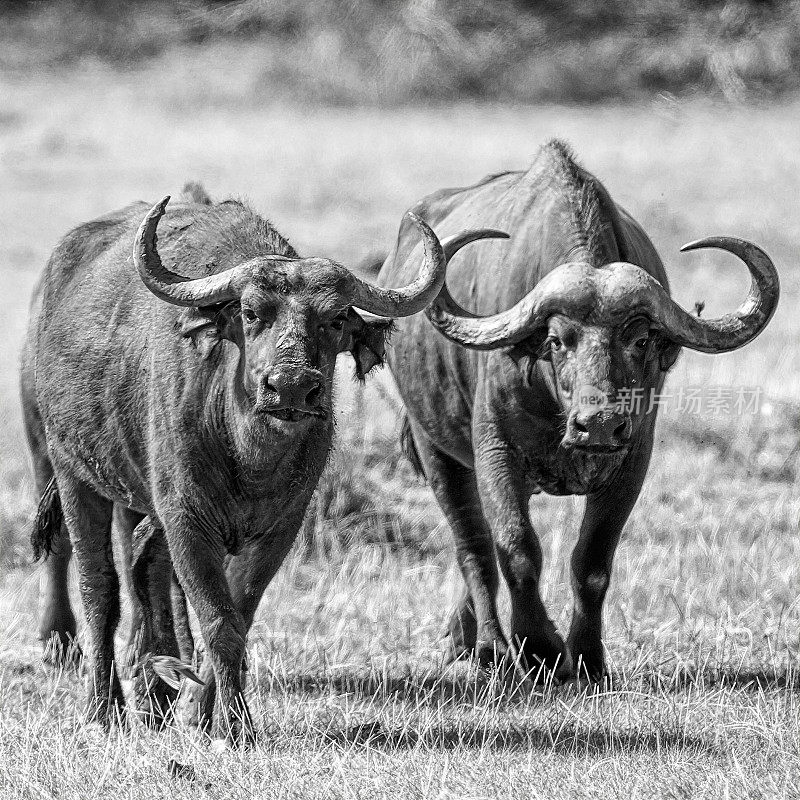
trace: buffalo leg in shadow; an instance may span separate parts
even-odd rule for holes
[[[140,655],[137,639],[142,625],[142,606],[138,601],[131,574],[133,566],[132,548],[135,537],[141,541],[142,535],[134,536],[134,530],[145,518],[143,514],[115,504],[113,520],[113,534],[119,545],[123,567],[121,577],[124,590],[131,601],[131,613],[130,624],[125,639],[125,666],[131,668],[138,662]],[[180,659],[187,664],[193,663],[194,642],[190,627],[188,611],[185,595],[178,582],[174,572],[170,565],[170,576],[172,607],[172,618],[174,625],[174,636],[177,640]],[[163,538],[163,531],[158,530],[158,535]],[[165,641],[172,641],[173,637],[169,636]]]
[[[539,583],[543,559],[541,546],[529,518],[528,502],[532,493],[526,486],[523,466],[515,462],[510,448],[496,435],[475,437],[481,444],[476,453],[476,470],[483,510],[493,534],[501,570],[509,589],[511,601],[511,636],[524,667],[535,676],[540,670],[555,671],[558,677],[571,675],[572,665],[568,650],[545,609],[539,590]]]
[[[498,576],[491,531],[484,516],[476,483],[475,472],[435,448],[419,430],[413,421],[409,419],[417,452],[432,490],[453,532],[457,560],[465,582],[466,589],[448,624],[450,659],[473,655],[485,666],[506,657],[508,649],[498,617],[496,603]]]
[[[174,630],[170,588],[173,570],[172,563],[163,531],[152,523],[149,515],[140,521],[132,535],[132,581],[140,624],[135,640],[135,662],[138,666],[134,682],[134,694],[137,711],[144,722],[152,727],[160,726],[170,714],[178,692],[155,675],[146,655],[176,657],[179,651]]]
[[[609,584],[614,555],[624,526],[640,492],[649,464],[653,438],[652,434],[639,437],[615,480],[601,491],[588,497],[578,540],[571,556],[572,583],[575,603],[568,639],[568,643],[578,675],[594,681],[602,680],[605,673],[605,662],[602,641],[602,613],[604,600]],[[655,417],[654,413],[649,424],[654,425]]]
[[[264,592],[283,562],[298,534],[311,494],[294,500],[293,508],[288,509],[280,526],[249,542],[240,553],[228,560],[226,574],[232,597],[245,626],[245,637],[251,627],[259,604]],[[210,722],[218,692],[217,672],[207,657],[203,663],[200,677],[205,682],[203,687],[187,683],[184,690],[184,719],[189,724],[204,727]]]
[[[62,524],[58,533],[52,540],[52,550],[42,566],[40,576],[38,618],[40,640],[44,647],[44,661],[58,664],[79,657],[80,653],[76,639],[77,626],[68,591],[68,568],[72,553],[70,538],[66,526]],[[42,424],[35,404],[25,397],[25,386],[23,385],[23,417],[29,447],[31,452],[37,497],[41,498],[53,476],[53,469],[50,461]],[[23,384],[29,376],[24,371]]]
[[[124,697],[114,661],[114,637],[120,614],[119,580],[114,562],[111,537],[112,503],[99,495],[90,487],[67,473],[57,473],[57,480],[64,518],[71,540],[80,578],[81,596],[85,614],[89,641],[88,652],[91,660],[89,696],[87,706],[87,715],[90,720],[106,725],[119,719],[124,709]]]
[[[171,592],[174,629],[181,661],[187,664],[193,664],[195,660],[195,643],[191,628],[187,600],[184,592],[173,569],[171,579]]]
[[[124,639],[122,665],[127,669],[134,667],[138,660],[137,649],[137,640],[142,624],[141,607],[137,599],[132,574],[133,561],[132,556],[132,543],[135,529],[145,517],[140,513],[127,508],[115,503],[112,520],[112,537],[118,547],[119,554],[118,563],[122,594],[130,600],[130,617]]]

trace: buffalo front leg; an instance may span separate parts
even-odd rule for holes
[[[640,492],[648,467],[652,446],[652,431],[639,438],[613,481],[601,491],[588,496],[578,541],[572,553],[571,563],[574,609],[568,639],[568,643],[578,675],[598,682],[605,675],[605,662],[602,641],[602,613],[604,601],[609,584],[614,555],[624,526]]]
[[[85,614],[89,642],[88,653],[91,661],[87,713],[88,719],[107,725],[119,718],[124,708],[124,697],[114,662],[114,637],[120,614],[119,582],[113,558],[111,534],[112,503],[99,495],[89,486],[67,474],[59,474],[58,484],[64,518],[71,540],[79,574],[80,592]]]
[[[241,673],[246,641],[246,624],[231,595],[224,569],[224,548],[221,540],[187,521],[164,521],[167,539],[176,574],[198,618],[205,645],[207,659],[214,676],[217,689],[213,712],[207,715],[211,718],[211,737],[234,745],[244,743],[253,739],[253,725],[241,687]]]
[[[571,662],[567,648],[548,616],[541,598],[539,584],[543,560],[541,545],[529,519],[528,503],[531,493],[526,487],[523,466],[516,462],[509,447],[490,436],[474,437],[483,444],[476,453],[476,470],[482,506],[494,538],[500,567],[509,590],[511,603],[511,629],[512,641],[519,654],[524,668],[535,675],[541,670],[554,671],[559,678],[570,673]]]
[[[283,562],[298,534],[310,496],[296,499],[278,528],[250,541],[239,554],[230,558],[227,563],[226,574],[232,597],[244,622],[246,635],[250,629],[263,594]],[[215,701],[217,688],[214,671],[208,663],[204,662],[201,677],[205,684],[201,687],[188,683],[185,688],[186,706],[186,721],[190,724],[205,725],[210,718]]]
[[[473,655],[485,666],[506,657],[508,649],[497,612],[496,597],[499,581],[491,532],[483,513],[474,471],[434,447],[410,419],[416,448],[429,483],[453,533],[457,560],[466,586],[448,624],[450,659]]]
[[[134,683],[134,694],[137,711],[143,721],[151,727],[161,726],[170,713],[178,692],[156,675],[151,665],[150,657],[168,656],[175,657],[179,654],[174,628],[171,599],[171,580],[173,568],[163,531],[147,516],[140,521],[133,533],[131,579],[140,621],[139,629],[135,635],[137,668]]]

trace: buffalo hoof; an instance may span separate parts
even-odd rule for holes
[[[86,704],[85,713],[86,721],[91,724],[97,724],[108,731],[113,725],[128,729],[129,723],[126,711],[124,696],[120,694],[111,698],[99,696],[90,696]]]
[[[515,635],[514,640],[519,668],[536,684],[547,683],[553,680],[560,682],[574,677],[574,667],[570,652],[559,635],[554,630],[549,637]]]
[[[570,643],[570,650],[573,654],[574,674],[580,680],[592,683],[603,683],[608,677],[602,645],[586,646],[581,647],[578,643]]]
[[[242,698],[242,704],[236,704],[235,708],[229,711],[226,718],[218,718],[214,720],[211,731],[212,747],[219,748],[219,743],[224,741],[229,748],[248,748],[254,746],[256,742],[256,735],[250,714]]]
[[[445,647],[445,667],[458,661],[474,661],[482,669],[503,668],[513,665],[513,655],[504,639],[495,639],[479,642],[469,645],[463,642],[454,641],[452,637],[448,637],[449,639]]]
[[[83,657],[81,648],[73,634],[52,631],[48,638],[42,638],[43,650],[42,660],[46,664],[61,669],[76,669],[80,667]]]
[[[477,622],[471,604],[467,601],[461,603],[450,616],[445,634],[446,645],[445,652],[445,664],[448,665],[461,660],[475,660],[481,668],[501,667],[508,664],[511,654],[505,638],[497,626],[489,625],[483,636],[479,638]]]
[[[178,692],[161,680],[148,668],[141,668],[135,678],[133,690],[137,718],[148,727],[156,730],[163,729],[172,719]]]

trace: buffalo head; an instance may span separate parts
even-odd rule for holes
[[[736,312],[709,321],[693,316],[677,305],[656,279],[637,265],[617,262],[598,268],[585,263],[564,263],[549,273],[511,309],[486,317],[476,317],[453,300],[446,286],[426,313],[435,328],[449,339],[465,347],[483,350],[504,348],[531,380],[533,363],[542,359],[552,366],[544,371],[545,379],[566,420],[561,446],[596,453],[623,453],[652,404],[652,393],[660,387],[662,373],[672,366],[682,346],[710,354],[735,350],[755,338],[771,319],[779,298],[779,278],[770,258],[754,244],[731,237],[712,237],[683,246],[682,251],[713,247],[733,253],[744,261],[752,276],[749,296]],[[447,239],[442,243],[448,260],[472,235],[468,234]],[[498,232],[482,232],[497,237],[506,236]]]
[[[446,262],[440,243],[428,225],[412,214],[424,240],[425,260],[415,281],[401,289],[386,289],[367,284],[339,263],[321,258],[295,258],[277,255],[257,256],[223,272],[193,280],[166,269],[158,253],[156,230],[168,202],[168,197],[152,208],[140,226],[134,243],[133,258],[145,286],[162,300],[188,309],[183,321],[183,330],[206,356],[223,337],[235,343],[243,356],[239,362],[237,386],[245,407],[257,414],[288,423],[330,416],[332,376],[337,354],[347,350],[353,354],[359,379],[384,359],[384,342],[393,318],[418,313],[435,298],[443,285]],[[355,308],[382,318],[366,320]]]

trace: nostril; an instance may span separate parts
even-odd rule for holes
[[[627,421],[623,421],[614,429],[613,434],[616,437],[620,439],[625,438],[627,434]]]
[[[316,406],[320,403],[322,395],[322,381],[317,381],[315,385],[309,390],[306,396],[306,404],[309,406]]]
[[[584,422],[577,418],[573,418],[573,425],[576,430],[581,433],[588,433],[588,429]]]

